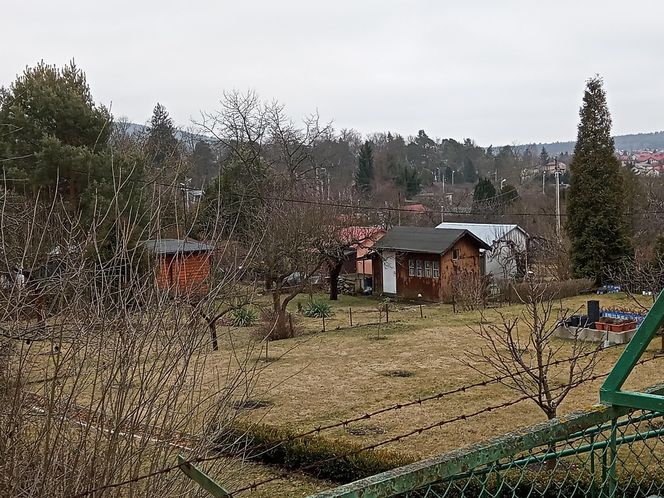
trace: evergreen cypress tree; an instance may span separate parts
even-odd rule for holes
[[[625,220],[623,179],[620,173],[620,163],[615,155],[614,141],[611,135],[611,119],[601,78],[597,77],[588,80],[581,109],[577,140],[570,168],[571,175],[566,228],[571,241],[571,253],[574,276],[592,278],[599,282],[609,269],[613,267],[632,252],[628,235],[628,225]]]
[[[473,204],[482,203],[488,200],[492,199],[496,197],[496,190],[490,180],[486,178],[480,178],[477,184],[475,185],[473,195]]]
[[[474,183],[477,178],[477,173],[473,161],[467,156],[464,160],[464,164],[462,172],[463,181],[470,183]]]
[[[373,153],[370,141],[366,141],[359,150],[358,168],[355,175],[355,183],[357,190],[363,193],[367,193],[371,191],[371,184],[374,176],[373,159]]]
[[[415,167],[406,164],[403,165],[399,174],[396,179],[396,185],[401,188],[406,197],[409,198],[421,192],[421,179],[419,174]]]

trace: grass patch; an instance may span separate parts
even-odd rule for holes
[[[255,399],[246,399],[233,403],[233,408],[237,410],[254,410],[268,407],[273,405],[272,401],[267,400]]]
[[[406,378],[414,376],[415,374],[414,372],[407,370],[390,370],[382,373],[380,374],[387,377],[398,378]]]
[[[346,432],[354,436],[359,436],[380,435],[385,434],[386,430],[378,426],[371,425],[367,426],[363,426],[347,427]]]

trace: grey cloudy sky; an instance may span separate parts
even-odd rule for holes
[[[255,89],[261,96],[283,102],[292,116],[298,117],[317,109],[324,120],[333,120],[335,128],[353,127],[364,133],[391,130],[410,136],[423,127],[431,137],[472,137],[481,145],[574,139],[584,81],[596,72],[604,76],[616,134],[664,129],[664,67],[662,63],[664,3],[657,1],[446,1],[277,1],[123,0],[106,2],[65,0],[2,2],[0,41],[0,83],[7,86],[24,67],[42,60],[60,65],[74,58],[87,74],[95,99],[113,107],[113,113],[141,123],[147,120],[156,101],[163,103],[179,125],[187,125],[203,110],[214,110],[223,89]]]

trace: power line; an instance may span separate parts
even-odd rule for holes
[[[415,211],[401,207],[382,206],[356,205],[342,202],[318,201],[306,199],[244,193],[237,193],[231,192],[230,195],[235,195],[239,198],[309,205],[364,211],[368,211],[404,213],[420,215],[455,215],[459,216],[470,215],[485,215],[494,214],[481,210],[477,211],[456,209],[433,211]],[[200,190],[194,188],[179,186],[174,182],[169,184],[158,182],[157,179],[145,180],[138,178],[127,178],[121,180],[130,183],[141,183],[145,185],[154,185],[185,190]],[[557,217],[558,213],[540,212],[512,212],[500,214],[504,216],[538,216]],[[664,210],[659,211],[637,211],[625,214],[631,216],[664,215]],[[491,198],[478,201],[478,203],[490,203],[491,200],[511,192],[499,194]],[[89,172],[78,170],[70,170],[80,174],[88,174]],[[568,216],[568,213],[560,213],[560,216]]]

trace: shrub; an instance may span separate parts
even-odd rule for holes
[[[573,279],[562,281],[556,281],[548,282],[546,291],[542,297],[544,299],[559,299],[576,296],[583,292],[594,288],[594,282],[592,279],[583,278],[579,279]],[[528,282],[520,282],[518,283],[506,281],[501,286],[504,299],[510,302],[527,302],[529,298],[529,286]]]
[[[362,444],[326,439],[320,436],[307,436],[292,440],[294,433],[289,430],[265,425],[245,425],[239,423],[230,430],[224,430],[223,435],[214,440],[218,449],[226,453],[256,454],[254,458],[265,463],[279,465],[291,470],[303,470],[316,477],[343,483],[350,482],[414,462],[415,459],[402,453],[386,450],[378,450],[357,452],[362,448]],[[320,465],[313,464],[341,455],[347,455]]]
[[[489,281],[487,277],[476,272],[472,271],[463,270],[453,273],[451,284],[453,297],[453,305],[463,311],[471,311],[484,308],[487,300],[488,286]]]
[[[380,301],[380,304],[376,307],[380,311],[385,311],[387,308],[390,312],[391,311],[396,309],[396,304],[390,297],[386,297]]]
[[[330,317],[333,313],[331,305],[328,302],[312,300],[305,304],[303,308],[303,314],[308,317],[317,318]]]
[[[235,310],[231,312],[231,325],[238,327],[247,327],[255,324],[257,320],[258,316],[256,311],[252,308],[247,307],[243,307]]]

